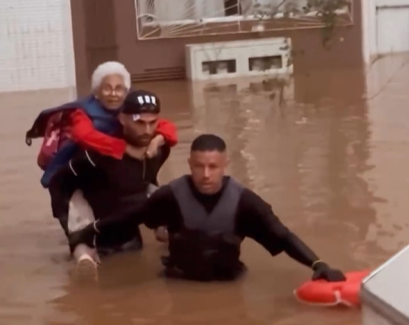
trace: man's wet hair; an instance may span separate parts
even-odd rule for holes
[[[212,151],[225,152],[226,150],[226,144],[224,140],[220,137],[216,135],[212,134],[202,134],[195,138],[192,143],[190,151],[192,152],[197,151]]]

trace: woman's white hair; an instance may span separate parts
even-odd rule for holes
[[[102,82],[104,78],[110,75],[121,75],[124,80],[125,87],[129,90],[131,86],[131,77],[129,72],[124,65],[119,62],[113,61],[109,61],[99,65],[94,71],[92,75],[91,82],[92,91],[96,90],[100,87]]]

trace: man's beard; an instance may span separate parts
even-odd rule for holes
[[[144,147],[148,146],[153,137],[149,136],[137,136],[126,134],[123,136],[125,137],[125,141],[129,144],[136,147]]]

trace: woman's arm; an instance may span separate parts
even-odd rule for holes
[[[171,121],[164,119],[159,119],[157,128],[157,132],[158,134],[163,136],[165,143],[171,147],[175,146],[178,142],[177,128],[176,127]]]
[[[124,140],[113,137],[96,130],[90,118],[82,110],[78,109],[70,115],[70,134],[75,142],[85,149],[96,151],[101,154],[113,157],[121,160],[126,150],[126,144]]]

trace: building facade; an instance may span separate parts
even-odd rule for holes
[[[74,59],[72,26],[70,1],[64,0],[21,0],[17,1],[9,0],[0,0],[0,93],[5,92],[37,90],[59,88],[75,88],[76,83],[75,76],[75,63]]]
[[[322,42],[326,24],[311,12],[301,14],[308,0],[258,0],[256,7],[253,0],[184,0],[172,2],[167,0],[67,0],[24,0],[18,1],[0,0],[0,61],[0,92],[71,87],[77,87],[79,94],[84,94],[89,88],[89,79],[93,69],[100,63],[107,60],[120,60],[129,68],[135,82],[185,78],[185,45],[190,44],[260,39],[270,37],[290,37],[292,42],[294,73],[316,70],[353,68],[362,64],[362,57],[368,64],[371,57],[393,51],[409,51],[409,42],[402,40],[409,37],[409,21],[409,8],[406,4],[409,0],[350,0],[346,10],[339,14],[338,26],[332,36],[330,49],[323,48]],[[283,12],[297,13],[298,19],[283,17]],[[260,19],[272,14],[272,8],[276,8],[274,15],[277,19]]]
[[[398,53],[409,52],[409,0],[362,0],[363,51],[364,59],[366,64],[370,64],[376,57],[387,55],[393,53]]]
[[[176,3],[166,0],[71,0],[73,23],[73,31],[76,65],[76,76],[78,92],[83,95],[89,88],[90,75],[97,64],[107,60],[118,60],[124,63],[131,72],[134,82],[156,80],[185,79],[185,45],[195,43],[222,42],[235,40],[254,39],[283,36],[291,38],[294,55],[294,65],[295,73],[314,69],[351,68],[362,65],[362,31],[361,0],[351,0],[346,11],[341,12],[341,26],[336,28],[332,36],[330,50],[322,45],[324,24],[313,14],[305,15],[298,19],[286,19],[283,15],[281,20],[271,20],[270,24],[259,18],[264,14],[249,10],[249,0],[187,0]],[[286,10],[301,12],[308,1],[302,0],[294,2],[298,8],[286,8]],[[268,4],[281,8],[279,0],[264,0],[268,12]],[[280,12],[275,16],[280,17]]]

